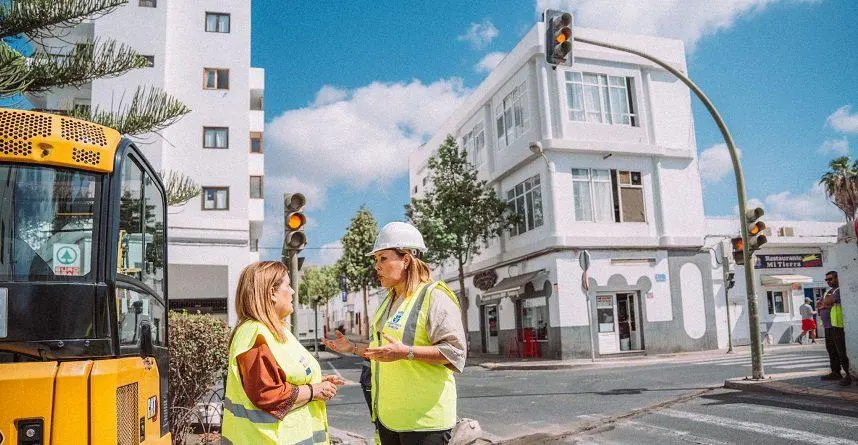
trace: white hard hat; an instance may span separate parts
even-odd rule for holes
[[[396,249],[417,250],[424,254],[427,250],[422,236],[418,230],[410,224],[402,222],[392,222],[387,224],[381,229],[377,235],[373,250],[366,255],[370,256],[379,251],[389,249]]]

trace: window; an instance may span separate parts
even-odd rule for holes
[[[203,147],[207,148],[228,149],[228,127],[204,127],[203,143]]]
[[[614,295],[601,295],[597,297],[597,319],[599,326],[599,333],[613,332],[615,331],[614,308]]]
[[[598,169],[577,169],[572,169],[575,221],[584,221],[603,222],[607,221],[624,222],[646,222],[642,180],[641,172]]]
[[[598,222],[613,221],[613,204],[611,188],[611,175],[609,170],[591,169],[572,169],[575,221],[591,221]]]
[[[510,235],[514,236],[542,226],[543,222],[543,213],[542,209],[540,177],[536,175],[518,184],[512,189],[508,191],[507,199],[507,203],[511,211],[519,216],[519,220],[515,226],[510,230]]]
[[[229,89],[229,69],[204,68],[204,89]]]
[[[228,187],[202,187],[202,210],[229,210],[229,191]]]
[[[526,82],[524,82],[518,86],[504,98],[501,104],[496,107],[496,118],[498,150],[504,148],[513,143],[516,139],[529,130],[529,115],[527,95]]]
[[[253,252],[258,252],[259,250],[259,239],[257,238],[251,238],[250,241],[250,251]]]
[[[158,5],[156,0],[139,0],[138,5],[141,7],[149,7],[154,8]]]
[[[230,14],[222,13],[215,13],[207,12],[205,16],[205,32],[230,33]]]
[[[768,313],[771,315],[780,314],[784,314],[789,313],[789,309],[787,301],[786,293],[781,290],[773,291],[769,290],[771,291],[767,291],[768,309]]]
[[[614,186],[615,212],[615,220],[619,222],[646,222],[641,172],[611,170],[612,180]]]
[[[633,79],[629,77],[610,76],[603,74],[572,72],[567,71],[565,75],[567,98],[567,104],[569,108],[569,120],[576,121],[600,123],[629,126],[638,126],[637,117],[634,110],[633,89]]]
[[[117,273],[141,282],[153,290],[157,296],[163,296],[165,291],[164,272],[165,263],[164,216],[164,202],[153,179],[133,158],[129,158],[123,166],[122,171],[119,217],[120,240],[119,241],[120,253],[117,265]]]
[[[263,199],[263,176],[250,176],[250,198],[255,199]]]
[[[154,67],[154,55],[144,55],[140,57],[143,57],[145,60],[146,58],[146,67]]]
[[[73,110],[78,113],[82,113],[87,114],[91,112],[91,103],[89,99],[79,99],[75,98],[73,101]]]
[[[462,147],[469,156],[469,160],[475,167],[479,167],[483,164],[484,160],[485,137],[484,124],[481,122],[476,124],[473,128],[462,137]]]
[[[162,346],[166,345],[166,310],[163,301],[129,283],[122,282],[121,277],[116,288],[116,295],[119,312],[118,317],[120,346],[131,346],[140,344],[140,326],[144,320],[149,320],[151,324],[153,345]]]
[[[263,138],[261,132],[250,132],[250,153],[263,153]]]

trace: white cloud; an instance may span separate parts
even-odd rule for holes
[[[767,195],[762,202],[758,199],[749,199],[748,204],[749,208],[760,206],[765,210],[766,214],[765,218],[771,220],[804,220],[827,221],[839,221],[843,219],[843,214],[827,197],[822,186],[815,184],[806,193],[796,194],[785,192]],[[738,206],[734,206],[734,213],[738,214]]]
[[[541,14],[544,9],[556,9],[567,10],[573,13],[575,24],[588,27],[640,34],[677,38],[683,40],[688,48],[692,50],[696,42],[702,38],[731,27],[740,16],[759,12],[776,3],[813,3],[821,0],[616,0],[612,1],[596,0],[536,0],[536,12]]]
[[[839,108],[827,118],[826,125],[842,133],[847,133],[858,134],[858,113],[851,113],[851,105],[846,105]]]
[[[733,172],[733,165],[729,152],[725,143],[721,143],[712,146],[702,151],[698,156],[699,161],[701,177],[704,183],[714,183],[718,182],[729,173]],[[741,150],[737,149],[738,154],[741,159]]]
[[[322,245],[320,251],[319,258],[315,265],[323,266],[335,264],[341,257],[343,252],[342,248],[343,248],[342,242],[340,240]]]
[[[848,140],[845,136],[840,139],[831,139],[827,140],[822,144],[818,150],[818,153],[826,155],[828,154],[847,155],[850,149]]]
[[[344,184],[360,191],[371,185],[382,187],[408,172],[408,153],[426,141],[462,102],[469,91],[463,87],[461,79],[451,78],[425,84],[419,81],[388,83],[377,82],[349,91],[326,86],[319,91],[314,102],[304,108],[289,110],[276,117],[266,125],[266,219],[263,246],[282,245],[282,193],[299,191],[307,196],[309,210],[324,208],[328,187]]]
[[[348,96],[348,91],[328,85],[325,85],[317,92],[315,100],[312,105],[314,107],[318,107],[331,104],[345,100]]]
[[[475,70],[478,72],[489,72],[493,70],[502,60],[506,56],[506,52],[491,52],[482,58],[475,66]]]
[[[495,38],[499,35],[499,31],[492,23],[489,19],[485,19],[482,23],[471,23],[471,24],[466,33],[457,37],[458,41],[468,41],[475,49],[483,49]]]

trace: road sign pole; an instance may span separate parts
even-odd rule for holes
[[[595,363],[595,344],[593,334],[593,309],[589,292],[588,271],[590,266],[591,258],[590,253],[586,250],[582,250],[579,256],[579,264],[582,269],[582,290],[585,296],[588,310],[589,318],[588,326],[589,332],[591,361]]]

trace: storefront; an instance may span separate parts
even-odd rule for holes
[[[505,354],[509,356],[515,355],[526,358],[552,357],[548,345],[550,336],[549,331],[550,312],[548,299],[551,295],[552,286],[544,269],[506,278],[485,290],[478,300],[480,311],[480,328],[483,354]],[[505,324],[506,332],[501,329],[503,311],[514,310],[514,327]],[[536,290],[538,285],[541,290]]]
[[[608,354],[643,350],[643,338],[640,326],[639,314],[640,314],[638,292],[623,292],[609,294],[601,293],[596,296],[596,314],[598,330],[598,350],[600,354]]]

